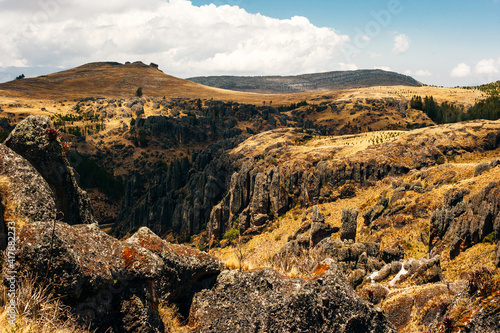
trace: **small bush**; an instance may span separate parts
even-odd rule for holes
[[[475,270],[467,276],[467,284],[469,295],[472,296],[478,295],[482,297],[486,297],[490,295],[494,292],[499,289],[500,285],[498,279],[494,278],[494,270],[490,268],[486,267],[482,267]]]
[[[235,239],[239,236],[239,232],[238,229],[234,228],[231,228],[231,229],[224,233],[223,238],[228,240],[231,241]]]

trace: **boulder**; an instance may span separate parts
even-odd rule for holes
[[[48,184],[33,166],[25,159],[7,147],[0,144],[0,195],[2,202],[2,211],[0,215],[0,249],[5,249],[6,243],[6,229],[4,218],[14,222],[19,231],[23,224],[41,220],[53,220],[56,216],[56,207],[54,195]]]
[[[316,246],[319,242],[325,238],[329,237],[333,234],[339,231],[339,228],[332,226],[328,224],[324,223],[325,219],[323,215],[317,206],[314,206],[312,210],[312,221],[310,229],[310,246],[312,247]]]
[[[142,227],[131,237],[124,242],[124,245],[130,245],[142,247],[149,250],[161,258],[163,262],[159,269],[160,270],[159,277],[156,281],[156,287],[158,292],[158,296],[161,300],[177,305],[180,314],[187,317],[193,296],[197,292],[203,289],[212,287],[215,283],[216,279],[219,274],[225,267],[220,261],[201,251],[187,246],[172,244],[163,240],[146,227]]]
[[[357,226],[358,209],[350,209],[346,207],[342,211],[341,223],[340,234],[340,238],[343,240],[347,239],[351,239],[355,242]]]
[[[49,118],[45,116],[30,116],[18,124],[5,141],[5,145],[13,150],[31,163],[47,182],[55,195],[56,207],[63,215],[62,220],[70,224],[80,224],[95,223],[90,200],[85,191],[81,190],[76,181],[74,173],[64,153],[62,145],[54,130]]]
[[[83,324],[99,332],[105,332],[109,328],[116,332],[141,332],[156,333],[163,332],[164,328],[158,312],[158,301],[156,295],[156,281],[159,277],[163,263],[161,258],[147,249],[131,244],[124,244],[101,231],[96,224],[71,226],[60,222],[36,222],[26,226],[20,231],[15,265],[19,276],[36,276],[37,283],[50,285],[57,296],[79,315]]]
[[[189,319],[189,325],[194,332],[341,332],[396,332],[380,310],[360,299],[349,285],[333,260],[328,258],[319,264],[307,279],[292,279],[282,276],[270,269],[266,269],[243,272],[236,270],[221,272],[214,288],[196,293]]]

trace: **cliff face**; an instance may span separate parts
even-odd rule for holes
[[[236,221],[241,232],[258,232],[275,218],[282,215],[296,205],[307,206],[348,197],[356,192],[356,188],[369,186],[388,176],[404,175],[410,171],[442,163],[445,159],[468,152],[496,149],[500,144],[500,124],[484,121],[425,128],[406,133],[388,133],[382,144],[366,144],[371,139],[360,137],[358,141],[347,144],[340,138],[313,138],[313,132],[294,129],[278,129],[256,135],[241,143],[241,137],[220,142],[203,152],[195,155],[193,165],[182,164],[157,178],[143,199],[135,206],[134,190],[141,184],[137,175],[129,184],[122,211],[123,221],[120,225],[124,230],[145,225],[158,232],[164,232],[170,228],[190,234],[208,226],[209,236],[221,237]],[[187,176],[187,183],[174,181],[181,179],[183,174]],[[130,219],[126,219],[126,212],[130,212]]]

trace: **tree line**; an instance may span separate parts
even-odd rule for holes
[[[423,98],[420,96],[413,96],[410,102],[410,107],[414,109],[420,110],[427,114],[429,118],[438,124],[452,123],[457,122],[478,119],[482,119],[495,120],[500,119],[500,99],[498,94],[492,94],[484,100],[478,102],[468,110],[467,110],[460,106],[446,102],[440,103],[436,102],[432,96],[427,96]]]

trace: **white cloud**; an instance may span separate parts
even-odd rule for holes
[[[378,58],[382,56],[382,53],[370,52],[369,51],[369,55],[371,59],[373,59]]]
[[[373,68],[376,69],[380,69],[386,71],[392,71],[390,67],[386,66],[377,66]]]
[[[410,46],[410,39],[407,35],[403,34],[399,34],[394,37],[394,43],[393,52],[397,54],[402,54],[408,51],[408,50]]]
[[[470,76],[471,74],[471,67],[468,65],[464,63],[462,63],[453,68],[451,72],[451,76],[454,77],[460,78]]]
[[[0,66],[54,66],[71,67],[94,61],[141,61],[158,63],[161,69],[170,74],[181,76],[233,73],[248,74],[284,74],[313,72],[349,68],[354,68],[355,64],[341,64],[344,58],[341,51],[342,44],[349,40],[348,36],[342,35],[330,28],[315,27],[306,17],[295,16],[285,21],[247,12],[239,7],[226,5],[221,6],[209,5],[198,7],[186,0],[147,0],[143,1],[121,0],[91,0],[87,1],[65,0],[47,0],[28,7],[29,0],[20,0],[15,2],[9,2],[9,7],[0,13],[0,29],[5,32],[0,35]]]
[[[406,70],[402,73],[409,76],[411,76],[413,74],[411,70]]]
[[[499,70],[500,64],[500,58],[498,62],[493,59],[484,59],[480,61],[476,65],[475,69],[476,73],[482,75],[487,75],[496,74],[500,72],[500,68]]]
[[[432,73],[428,70],[419,70],[415,72],[416,77],[417,76],[424,77],[428,77],[432,76]]]

